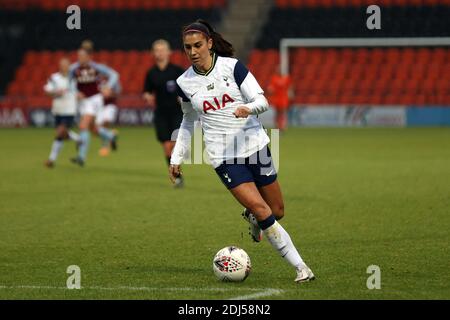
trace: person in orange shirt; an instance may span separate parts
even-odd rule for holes
[[[275,109],[276,113],[276,118],[275,120],[277,128],[283,131],[287,128],[287,113],[289,106],[290,102],[290,98],[292,95],[291,83],[291,79],[289,75],[274,74],[271,79],[268,87],[269,99],[271,106]]]

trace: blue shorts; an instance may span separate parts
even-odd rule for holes
[[[221,180],[228,189],[231,189],[245,182],[254,182],[257,187],[268,185],[272,183],[277,179],[277,175],[270,151],[266,144],[264,148],[247,158],[237,158],[225,161],[218,167],[215,170]]]
[[[74,116],[62,116],[56,115],[55,118],[55,126],[57,127],[61,125],[63,125],[67,128],[71,128],[73,126],[74,122]]]

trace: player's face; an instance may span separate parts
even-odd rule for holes
[[[189,33],[184,36],[184,50],[192,64],[193,64],[197,67],[205,66],[210,58],[210,50],[212,47],[212,39],[207,39],[203,34],[199,33]]]
[[[64,73],[64,74],[68,72],[69,70],[70,65],[70,61],[67,59],[61,59],[59,63],[59,66],[60,72]]]
[[[156,62],[165,62],[169,60],[171,52],[167,45],[163,44],[157,44],[153,46],[152,52]]]
[[[88,53],[84,50],[79,50],[78,53],[78,61],[81,65],[85,65],[86,64],[90,61],[90,57]]]

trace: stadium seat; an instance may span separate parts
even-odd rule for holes
[[[450,90],[450,72],[448,60],[441,58],[433,60],[434,55],[445,58],[450,50],[442,48],[432,50],[420,48],[398,49],[394,48],[358,49],[336,49],[300,48],[291,50],[290,74],[293,79],[296,103],[329,103],[360,104],[365,103],[388,104],[422,104],[433,105],[445,103],[450,104],[446,99]],[[271,74],[275,72],[276,65],[279,60],[278,51],[256,49],[251,52],[250,57],[249,68],[266,90]],[[270,65],[261,63],[264,61],[276,61]]]
[[[51,73],[56,72],[58,68],[57,64],[60,57],[65,56],[70,56],[73,62],[76,56],[76,51],[47,51],[39,52],[31,51],[26,53],[23,60],[23,64],[17,69],[14,79],[9,85],[6,92],[9,98],[20,97],[32,97],[32,105],[42,107],[42,103],[51,101],[44,94],[43,87]],[[129,97],[137,97],[137,99],[131,98],[122,101],[129,102],[138,107],[143,107],[146,105],[140,102],[144,81],[147,71],[154,63],[148,51],[128,50],[130,51],[118,50],[111,51],[101,50],[95,53],[95,60],[109,65],[118,71],[123,89],[122,94]],[[175,50],[172,55],[172,62],[180,65],[185,68],[190,64],[182,51]]]

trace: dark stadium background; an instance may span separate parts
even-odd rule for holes
[[[65,54],[75,59],[74,51],[84,39],[91,39],[95,45],[95,59],[108,64],[120,72],[123,93],[118,104],[121,109],[119,123],[131,125],[150,121],[141,112],[146,108],[141,97],[144,76],[152,61],[148,50],[153,40],[163,37],[169,40],[174,49],[173,61],[187,67],[188,63],[181,50],[180,27],[198,18],[205,18],[234,43],[238,57],[246,63],[266,90],[271,75],[278,71],[280,38],[369,38],[392,37],[425,38],[448,37],[450,33],[450,2],[446,0],[327,0],[225,1],[201,0],[197,1],[143,0],[86,0],[82,1],[32,0],[1,0],[0,21],[0,69],[0,102],[1,126],[47,125],[51,119],[48,113],[32,116],[33,111],[49,110],[50,100],[41,89],[49,75],[56,70],[56,61]],[[349,48],[291,48],[290,72],[294,83],[295,97],[291,103],[296,106],[362,106],[443,107],[450,105],[450,52],[447,45],[440,46]],[[422,115],[423,109],[408,111],[411,125],[421,125],[421,116],[425,125],[450,124],[448,110],[434,109]],[[78,4],[82,10],[81,30],[68,30],[65,23],[69,15],[64,12],[70,4]],[[381,9],[381,30],[368,30],[366,7],[376,3]],[[291,125],[298,123],[295,108],[291,110]]]

